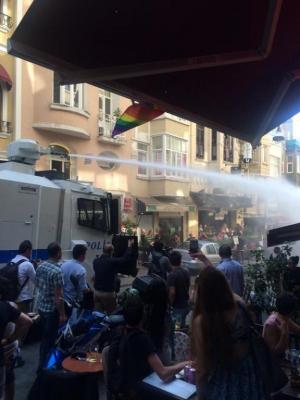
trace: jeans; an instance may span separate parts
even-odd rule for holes
[[[59,325],[59,314],[57,310],[50,312],[44,312],[39,310],[39,314],[41,318],[42,337],[40,347],[40,352],[39,365],[38,369],[39,371],[43,368],[46,361],[47,357],[55,343],[58,331]]]

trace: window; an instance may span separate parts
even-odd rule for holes
[[[99,118],[100,120],[104,120],[109,123],[112,112],[111,101],[111,94],[110,92],[101,90],[99,96]]]
[[[105,136],[111,138],[111,134],[113,129],[115,125],[116,119],[112,111],[112,104],[111,93],[107,91],[101,90],[100,89],[99,98],[99,136]]]
[[[258,147],[254,149],[253,150],[253,160],[251,161],[255,162],[259,162],[259,147]]]
[[[234,147],[234,138],[230,136],[225,134],[224,137],[224,161],[233,163]]]
[[[264,163],[268,163],[269,158],[268,155],[269,155],[268,148],[266,146],[262,145],[261,148],[261,162]]]
[[[8,0],[3,0],[1,1],[0,2],[0,26],[3,30],[7,31],[12,28],[13,24],[12,22],[12,18],[8,15]]]
[[[211,135],[211,160],[217,160],[217,131],[213,129]]]
[[[161,163],[161,162],[165,163],[170,166],[178,168],[187,166],[187,141],[167,134],[163,135],[152,137],[152,156],[153,162]],[[169,177],[183,177],[185,176],[184,172],[176,170],[166,170],[158,169],[153,171],[153,176],[161,176],[165,175]]]
[[[212,244],[208,244],[210,245],[206,245],[206,251],[208,255],[212,255],[217,254],[217,252],[215,246]]]
[[[102,169],[107,170],[112,170],[117,169],[118,165],[117,163],[112,160],[114,159],[118,160],[118,156],[113,152],[109,151],[104,151],[99,154],[99,157],[103,157],[103,159],[98,159],[97,162],[98,166]]]
[[[153,162],[158,163],[162,163],[163,161],[163,136],[155,136],[157,137],[152,137],[152,156]],[[153,175],[156,176],[161,176],[164,174],[163,173],[162,169],[154,169],[153,171]]]
[[[205,141],[204,143],[205,137],[205,135],[204,126],[198,125],[197,123],[196,128],[196,157],[202,159],[204,158],[205,146]]]
[[[137,143],[137,158],[139,162],[144,163],[148,161],[148,145],[143,143]],[[138,168],[138,175],[143,176],[148,176],[148,168],[142,165],[139,165]]]
[[[105,210],[105,199],[100,200],[102,201],[88,199],[84,198],[77,198],[78,214],[78,224],[84,226],[94,229],[99,230],[104,232],[107,231],[107,227],[105,215],[106,215]]]
[[[281,170],[280,163],[280,157],[270,156],[270,176],[275,177],[281,176],[280,175]]]
[[[69,153],[64,147],[56,145],[50,145],[50,170],[61,172],[64,176],[65,179],[70,179],[70,160]]]
[[[0,135],[7,135],[12,133],[12,127],[11,123],[7,121],[8,101],[8,90],[5,84],[4,83],[0,83]]]
[[[54,79],[53,98],[54,103],[61,104],[70,107],[74,108],[83,109],[83,84],[59,85],[59,76],[55,71],[54,75]]]
[[[287,173],[293,173],[293,156],[288,156],[287,159]]]

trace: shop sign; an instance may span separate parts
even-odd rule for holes
[[[132,211],[133,207],[133,205],[132,198],[124,197],[123,208],[123,209],[125,212]]]
[[[149,212],[153,212],[157,211],[157,207],[154,205],[147,205],[146,207],[146,211]]]

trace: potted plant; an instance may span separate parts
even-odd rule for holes
[[[281,279],[287,267],[287,261],[290,255],[291,255],[292,247],[286,245],[281,247],[281,257],[273,257],[265,258],[263,250],[256,250],[251,252],[252,256],[252,260],[246,268],[245,272],[247,293],[245,296],[247,301],[259,311],[260,315],[264,312],[269,313],[274,310],[276,297],[281,293]]]

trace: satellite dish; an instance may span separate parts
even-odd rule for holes
[[[276,131],[273,137],[273,141],[278,143],[279,142],[285,141],[285,137],[280,126],[279,126]]]

